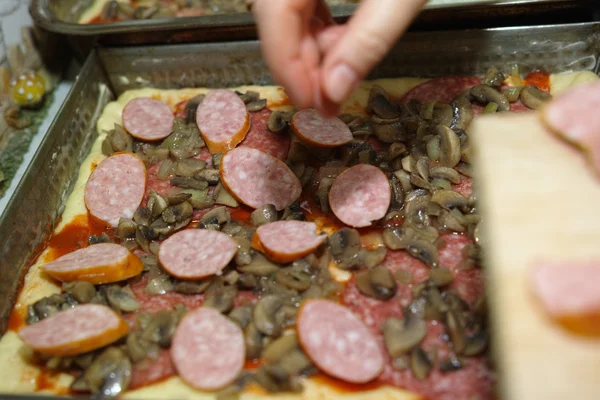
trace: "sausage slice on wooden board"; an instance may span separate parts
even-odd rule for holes
[[[202,390],[217,390],[229,384],[235,380],[243,369],[245,361],[245,347],[243,331],[234,323],[215,309],[202,307],[187,314],[179,324],[173,337],[171,348],[171,356],[176,369],[180,377],[192,387]]]
[[[30,347],[43,354],[63,357],[81,354],[100,348],[116,341],[128,333],[129,327],[126,321],[107,306],[95,304],[86,304],[64,311],[60,312],[41,321],[25,327],[19,333],[20,338]]]
[[[573,263],[555,264],[551,263],[536,264],[531,278],[534,292],[547,314],[568,330],[582,335],[593,336],[600,336],[600,292],[598,288],[600,284],[600,263],[577,264]]]
[[[247,133],[250,125],[249,120],[249,115],[245,104],[236,93],[232,91],[219,89],[211,91],[203,100],[198,107],[196,115],[196,122],[202,136],[205,141],[210,152],[214,154],[219,153],[223,153],[232,149],[243,140]]]
[[[42,266],[42,269],[53,278],[63,282],[81,281],[85,281],[95,284],[102,284],[121,281],[139,275],[143,270],[143,263],[134,255],[121,245],[110,243],[100,243],[84,248],[72,252],[60,257],[53,261]]]
[[[274,261],[280,263],[289,263],[312,253],[327,239],[327,235],[316,235],[317,226],[312,222],[293,221],[279,221],[266,224],[259,227],[256,232],[259,241],[267,256]]]
[[[314,109],[305,109],[297,112],[292,119],[291,126],[298,138],[307,144],[319,147],[337,147],[349,143],[354,138],[348,126],[343,121],[338,118],[326,118],[322,116]]]
[[[379,168],[365,164],[360,164],[344,171],[334,181],[329,194],[329,200],[332,211],[342,222],[353,227],[365,227],[370,226],[372,222],[384,217],[390,205],[391,199],[391,189],[387,177]]]
[[[174,234],[160,244],[158,257],[161,264],[168,273],[182,279],[198,279],[218,273],[232,260],[237,251],[237,243],[228,235],[218,231],[201,229],[187,229]]]
[[[600,174],[600,112],[600,81],[595,83],[579,86],[568,91],[543,107],[540,114],[543,122],[551,131],[584,151],[596,172]]]
[[[281,210],[289,206],[299,198],[302,190],[300,181],[284,162],[274,157],[257,149],[242,147],[228,152],[222,158],[220,166],[221,180],[230,193],[243,203],[253,208],[257,208],[265,204],[273,204],[277,210]]]
[[[132,100],[124,107],[122,117],[123,125],[128,132],[135,138],[145,141],[155,141],[160,140],[170,135],[172,131],[174,119],[174,115],[168,105],[158,100],[146,97],[140,97]]]
[[[320,370],[334,377],[350,383],[365,383],[371,381],[381,374],[384,366],[384,356],[383,351],[378,342],[364,323],[349,310],[343,306],[328,300],[308,300],[301,306],[297,320],[296,327],[299,340],[303,349]]]
[[[142,160],[132,153],[120,153],[107,158],[98,165],[88,179],[85,190],[85,203],[90,215],[96,219],[106,223],[113,227],[117,227],[120,218],[131,219],[142,201],[146,186],[146,169]]]

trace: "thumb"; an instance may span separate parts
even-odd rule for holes
[[[398,38],[405,30],[427,0],[363,0],[356,13],[349,21],[344,34],[328,52],[324,59],[321,79],[321,83],[325,96],[335,103],[339,104],[343,103],[357,85],[378,62],[382,59],[395,43]]]

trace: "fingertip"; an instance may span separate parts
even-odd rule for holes
[[[325,96],[332,102],[337,104],[341,104],[348,98],[360,81],[360,75],[353,67],[346,63],[342,62],[333,66],[324,72],[322,84]]]

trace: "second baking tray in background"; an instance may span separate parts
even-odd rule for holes
[[[68,36],[77,56],[82,60],[95,45],[109,46],[243,40],[256,38],[256,27],[251,13],[223,14],[188,17],[125,21],[102,24],[77,24],[79,18],[92,1],[88,0],[32,0],[30,11],[33,19],[38,26],[47,31]],[[413,24],[412,30],[428,30],[482,28],[523,25],[533,25],[592,21],[592,11],[595,6],[593,0],[432,0]],[[332,6],[332,14],[337,21],[346,21],[356,9],[357,5],[347,4]]]

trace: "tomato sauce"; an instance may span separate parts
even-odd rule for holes
[[[550,81],[550,74],[545,71],[536,71],[530,73],[525,77],[524,81],[525,85],[536,86],[538,89],[549,93],[551,88]]]
[[[90,235],[100,235],[104,232],[110,235],[112,230],[107,226],[96,221],[87,214],[77,216],[59,232],[53,235],[50,240],[48,246],[48,252],[44,259],[45,262],[53,261],[59,257],[77,250],[88,246],[88,239]]]

